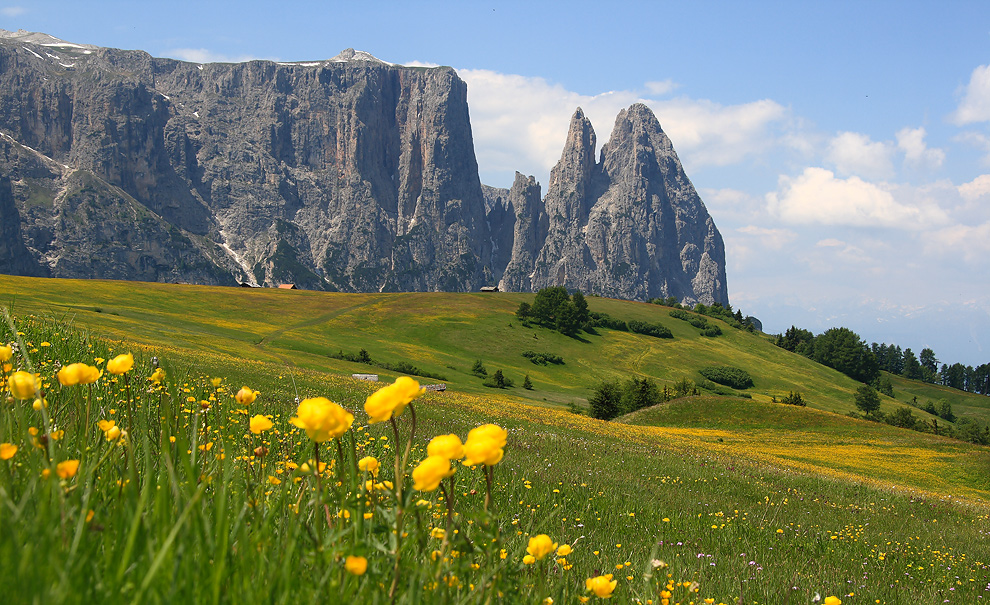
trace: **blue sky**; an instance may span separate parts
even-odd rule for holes
[[[562,147],[569,117],[579,104],[592,119],[600,144],[607,141],[616,112],[636,101],[652,106],[726,240],[729,295],[733,305],[762,319],[767,331],[779,332],[794,324],[819,332],[843,324],[870,341],[894,342],[917,351],[930,345],[942,361],[975,364],[990,362],[990,4],[983,2],[567,2],[237,2],[0,2],[0,29],[42,31],[69,41],[128,48],[194,61],[232,61],[259,58],[286,61],[326,59],[351,46],[397,64],[452,65],[468,83],[475,142],[483,183],[507,187],[517,169],[545,184]]]

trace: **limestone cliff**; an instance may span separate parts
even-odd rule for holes
[[[602,148],[599,162],[594,159],[596,140],[593,127],[580,108],[573,115],[561,159],[552,171],[544,203],[547,225],[545,240],[536,239],[536,246],[520,249],[516,271],[502,279],[504,288],[536,290],[553,284],[604,296],[638,299],[673,296],[685,302],[727,303],[723,239],[684,171],[670,142],[650,108],[637,103],[619,114],[609,140]],[[523,255],[535,256],[531,264],[522,259]]]
[[[122,234],[95,224],[77,212],[81,182],[100,184],[89,192],[84,204],[114,214],[121,204],[135,205],[134,217],[146,213],[154,220],[133,222],[132,237],[160,239],[152,224],[174,231],[179,248],[203,248],[200,260],[219,255],[214,277],[173,265],[168,241],[141,267],[123,265],[107,273],[99,265],[87,270],[65,259],[65,249],[54,237],[28,246],[36,261],[46,264],[52,275],[80,277],[95,273],[108,277],[234,283],[234,279],[269,284],[292,281],[311,288],[351,291],[472,290],[492,280],[491,246],[467,110],[466,87],[451,68],[426,69],[398,67],[350,50],[326,62],[282,64],[264,61],[230,64],[198,64],[154,58],[142,52],[79,46],[50,38],[32,41],[8,32],[0,42],[0,129],[15,144],[36,152],[42,162],[59,168],[41,180],[17,179],[25,197],[52,197],[50,211],[35,211],[26,220],[29,229],[54,230],[62,207],[72,209],[80,255],[95,254]],[[14,174],[14,166],[0,164],[0,174]],[[201,237],[203,246],[184,243]]]
[[[0,31],[0,272],[59,277],[93,277],[232,285],[238,282],[267,285],[292,282],[303,288],[348,291],[464,291],[498,283],[503,289],[529,291],[558,284],[600,295],[639,299],[672,295],[689,302],[727,302],[722,240],[654,115],[640,104],[622,112],[597,162],[595,130],[580,109],[574,114],[560,162],[552,171],[545,198],[536,179],[518,174],[510,190],[481,186],[468,113],[466,85],[451,68],[415,68],[389,64],[351,48],[330,60],[292,63],[264,61],[199,64],[152,57],[146,53],[67,43],[44,34]]]

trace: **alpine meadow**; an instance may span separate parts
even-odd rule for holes
[[[660,305],[587,297],[588,312],[624,321],[664,325],[670,339],[602,326],[571,336],[516,316],[521,303],[537,306],[532,294],[340,294],[283,290],[0,277],[10,315],[3,333],[8,406],[3,418],[2,551],[2,585],[32,587],[11,599],[247,602],[316,601],[338,594],[362,602],[584,602],[606,598],[645,603],[976,602],[987,595],[988,448],[952,438],[853,417],[858,382],[774,344],[771,338],[699,314],[722,333],[712,338]],[[654,381],[670,400],[604,421],[589,417],[588,400],[601,382]],[[945,399],[960,416],[986,421],[986,397],[895,377],[894,397],[881,396],[881,412],[894,412],[918,396]],[[753,386],[736,390],[704,379],[699,369],[729,366],[750,374]],[[515,387],[496,388],[475,371],[478,360],[489,376],[499,370]],[[420,391],[409,371],[422,383],[445,384],[446,391]],[[376,373],[387,387],[348,376]],[[779,403],[799,390],[806,406]],[[937,419],[914,407],[919,423]]]
[[[0,42],[0,595],[4,605],[119,603],[455,605],[847,605],[990,604],[990,363],[983,357],[990,310],[987,265],[990,236],[990,66],[969,64],[985,55],[987,10],[982,3],[906,7],[889,3],[570,3],[236,3],[73,3],[38,0],[1,8]],[[41,29],[80,37],[71,43]]]

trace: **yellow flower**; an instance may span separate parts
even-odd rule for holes
[[[211,383],[214,388],[219,388],[222,382],[222,378],[216,377],[215,377],[211,379]]]
[[[159,367],[154,370],[154,371],[148,380],[156,384],[161,384],[166,377],[166,373],[163,368]]]
[[[245,406],[252,404],[260,393],[246,386],[244,386],[236,393],[235,398],[238,403]]]
[[[37,391],[37,383],[34,375],[25,371],[19,371],[12,373],[8,380],[8,384],[9,390],[12,396],[18,399],[25,400],[34,398]]]
[[[80,462],[79,460],[68,460],[63,462],[58,463],[56,467],[56,472],[59,477],[63,479],[68,479],[74,477],[77,473]]]
[[[255,434],[260,434],[264,431],[271,429],[273,426],[273,421],[262,415],[255,415],[250,419],[249,424],[250,431]]]
[[[469,466],[484,464],[490,466],[498,463],[502,459],[507,436],[507,432],[502,428],[492,424],[486,424],[471,430],[464,445],[465,457],[463,464]]]
[[[0,460],[9,460],[15,455],[18,450],[18,446],[8,443],[2,443],[0,446]]]
[[[324,397],[306,398],[300,403],[297,412],[297,416],[290,419],[290,423],[299,428],[304,429],[311,440],[317,443],[321,443],[333,438],[339,437],[351,427],[354,417],[340,406]]]
[[[523,557],[523,563],[527,565],[530,565],[536,562],[536,558],[531,555],[528,554]]]
[[[13,351],[12,346],[8,345],[0,346],[0,363],[9,361],[12,357]]]
[[[452,460],[459,460],[464,457],[464,448],[462,443],[456,434],[435,436],[428,445],[427,453],[431,456],[436,455],[442,456]]]
[[[38,398],[33,401],[32,408],[36,411],[40,411],[43,407],[46,408],[48,407],[48,403],[46,399]]]
[[[118,439],[122,436],[122,432],[120,428],[116,426],[112,426],[112,427],[105,431],[105,437],[107,441],[113,441]]]
[[[368,565],[367,558],[360,556],[350,555],[345,558],[345,569],[351,574],[359,576],[365,574]]]
[[[73,363],[64,367],[57,373],[57,377],[60,383],[64,386],[71,386],[83,384],[92,384],[102,376],[102,372],[98,368],[82,363]]]
[[[823,605],[841,605],[841,600],[837,597],[833,596],[829,596],[824,599]]]
[[[134,359],[132,354],[128,353],[126,354],[119,355],[107,362],[106,370],[112,374],[119,375],[124,374],[132,369],[134,365]]]
[[[545,534],[540,534],[530,538],[526,552],[533,556],[538,560],[541,560],[558,548],[558,544],[553,542],[549,536]]]
[[[446,531],[442,528],[433,528],[430,533],[431,537],[437,539],[444,539],[446,535]]]
[[[560,546],[557,550],[557,556],[563,557],[571,554],[573,551],[571,545],[565,544]]]
[[[373,476],[377,477],[380,467],[379,461],[374,456],[367,456],[358,461],[358,467],[361,471],[368,472]]]
[[[414,489],[421,491],[432,491],[437,489],[442,479],[452,476],[454,472],[450,465],[450,460],[442,456],[429,456],[420,463],[413,471],[412,475],[414,482]]]
[[[612,574],[606,574],[595,577],[586,579],[586,589],[601,598],[610,598],[618,582],[612,579]]]
[[[421,388],[418,382],[411,378],[402,375],[392,384],[381,388],[366,399],[365,410],[369,416],[369,423],[374,423],[387,421],[394,416],[398,416],[410,402],[421,395],[426,390]]]

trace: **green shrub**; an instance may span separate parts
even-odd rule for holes
[[[388,362],[373,359],[370,355],[367,350],[362,348],[357,354],[345,352],[341,350],[335,354],[331,353],[327,357],[370,365],[398,373],[429,378],[444,381],[448,380],[446,376],[420,368],[411,363],[405,361],[395,362]]]
[[[704,317],[692,314],[680,309],[671,309],[668,314],[672,317],[686,322],[702,331],[702,335],[712,337],[721,335],[722,333],[719,327],[711,323]]]
[[[488,374],[487,370],[480,359],[479,359],[474,362],[471,369],[471,373],[479,377],[485,378]]]
[[[625,321],[613,318],[606,313],[596,312],[589,312],[589,320],[588,325],[591,327],[598,327],[622,331],[628,331],[629,329]]]
[[[503,374],[502,370],[497,370],[483,382],[483,385],[487,387],[504,389],[509,388],[514,386],[514,382]]]
[[[522,353],[522,356],[527,358],[533,363],[539,365],[546,365],[551,364],[560,365],[565,363],[562,357],[558,355],[550,353],[539,353],[531,350],[527,350]]]
[[[634,320],[628,322],[629,331],[659,338],[673,338],[672,332],[667,328],[660,324],[653,324]]]
[[[790,393],[781,400],[781,403],[789,405],[803,406],[807,405],[802,396],[800,392],[791,391]]]
[[[728,366],[713,366],[704,368],[698,371],[704,377],[717,383],[737,389],[744,389],[753,386],[753,382],[751,376],[744,370]]]

